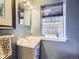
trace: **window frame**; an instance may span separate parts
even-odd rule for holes
[[[58,37],[46,36],[42,35],[42,19],[41,20],[41,35],[43,36],[43,40],[47,40],[60,41],[65,42],[67,40],[66,33],[66,0],[63,2],[63,12],[64,24],[64,29],[63,27],[64,31],[64,34],[63,32],[64,36],[62,37]],[[41,13],[41,18],[42,18],[42,14]],[[55,5],[55,4],[54,3],[54,5]]]

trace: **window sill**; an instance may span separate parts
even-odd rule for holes
[[[65,37],[42,37],[42,40],[53,41],[65,42],[67,41],[67,38]]]

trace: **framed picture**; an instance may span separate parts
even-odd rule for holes
[[[5,0],[0,0],[0,29],[14,29],[15,27],[15,25],[16,21],[15,23],[16,14],[15,9],[16,11],[15,7],[16,5],[15,4],[15,0],[7,0],[9,1]]]
[[[44,17],[48,17],[59,16],[63,16],[63,3],[56,3],[58,4],[54,4],[41,6],[41,9],[42,13],[41,11],[42,17],[43,18]]]

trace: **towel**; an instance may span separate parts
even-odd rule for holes
[[[4,35],[6,36],[0,36],[0,59],[5,59],[11,55],[12,53],[11,40],[13,36],[9,35]]]

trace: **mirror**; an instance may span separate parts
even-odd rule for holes
[[[30,24],[31,25],[27,27],[30,27],[28,28],[30,31],[32,36],[33,35],[40,35],[40,0],[35,1],[37,0],[22,0],[18,2],[18,12],[19,12],[18,14],[20,15],[18,16],[22,16],[22,18],[19,17],[20,21],[19,19],[19,24],[25,25],[23,24],[27,25],[26,26]],[[23,15],[21,15],[19,14],[20,13]],[[26,23],[24,22],[27,21]],[[25,15],[27,16],[24,16]],[[29,19],[30,19],[30,20],[29,21]],[[28,32],[29,32],[29,31],[28,30]]]
[[[19,20],[19,24],[31,26],[31,22],[32,12],[32,7],[29,1],[21,1],[19,4],[18,8],[19,12],[18,10]]]
[[[19,11],[19,24],[26,25],[30,26],[31,24],[30,25],[31,19],[31,12],[33,11],[29,10],[24,10],[26,11]]]

